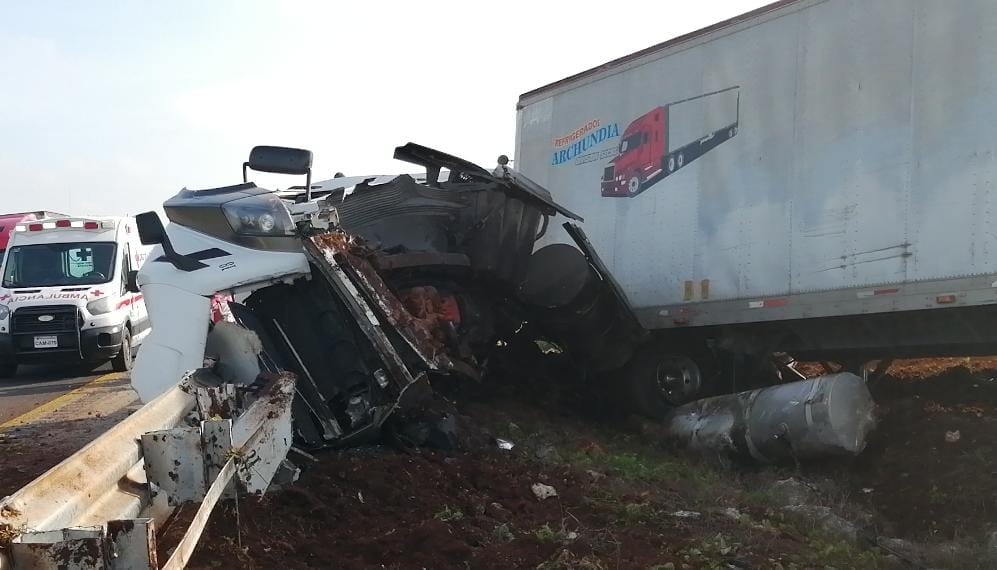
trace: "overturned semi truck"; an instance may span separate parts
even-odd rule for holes
[[[146,404],[133,415],[0,503],[0,568],[184,568],[217,502],[241,493],[261,494],[276,484],[293,483],[299,471],[287,454],[309,457],[308,451],[359,444],[380,437],[387,427],[412,427],[434,403],[432,381],[443,376],[481,382],[504,339],[554,340],[583,374],[611,383],[647,337],[620,288],[578,224],[561,224],[574,243],[536,247],[556,216],[582,221],[552,200],[546,190],[510,168],[503,157],[492,172],[458,158],[411,143],[395,149],[395,157],[426,167],[425,175],[339,177],[312,184],[310,151],[277,147],[255,147],[243,168],[243,183],[223,188],[181,192],[165,203],[168,226],[153,212],[136,217],[141,241],[155,247],[142,270],[128,274],[128,289],[145,295],[153,328],[133,368],[132,384]],[[690,449],[736,456],[746,449],[762,449],[764,460],[861,451],[871,419],[869,396],[861,379],[846,374],[675,408],[665,425],[669,438]],[[166,562],[157,559],[159,531],[174,510],[187,503],[200,503]],[[248,182],[249,170],[305,176],[306,184],[275,192]],[[216,305],[231,298],[224,312]]]
[[[623,295],[576,224],[581,218],[554,202],[546,190],[509,168],[504,159],[493,172],[456,157],[412,143],[396,148],[395,158],[425,167],[425,175],[341,177],[312,183],[310,151],[275,147],[255,147],[243,168],[242,184],[207,190],[184,190],[163,204],[170,223],[164,227],[154,212],[138,217],[141,239],[158,247],[133,282],[146,297],[154,327],[135,365],[131,383],[146,401],[170,388],[185,371],[198,369],[203,382],[251,385],[261,373],[293,372],[299,379],[294,405],[295,434],[300,446],[311,449],[346,445],[375,435],[394,412],[425,398],[433,376],[444,375],[480,380],[497,343],[532,321],[573,356],[582,368],[597,373],[624,365],[644,333]],[[248,180],[249,170],[306,176],[306,184],[277,192],[260,188]],[[560,215],[577,244],[535,250],[536,243]],[[228,294],[233,322],[208,323],[210,298]],[[550,273],[553,264],[566,270]]]
[[[532,319],[549,323],[548,333],[585,369],[597,373],[622,365],[645,333],[579,227],[565,223],[578,238],[577,248],[533,251],[554,216],[581,220],[554,202],[545,190],[506,166],[504,158],[493,172],[432,149],[410,143],[395,150],[395,157],[426,167],[425,175],[341,177],[312,184],[310,151],[275,147],[255,147],[243,168],[243,183],[223,188],[180,192],[164,204],[168,226],[154,212],[136,216],[141,242],[155,246],[142,270],[128,274],[128,288],[145,296],[153,328],[133,368],[132,384],[145,404],[139,411],[0,503],[0,568],[184,568],[216,503],[237,493],[263,494],[275,483],[293,483],[299,471],[286,454],[357,444],[380,436],[388,422],[409,422],[432,401],[432,380],[444,375],[478,382],[486,373],[491,353]],[[200,505],[168,560],[157,560],[157,533],[175,508],[192,502]],[[248,182],[249,170],[305,176],[305,185],[274,192]],[[568,278],[547,279],[546,263],[572,268]],[[231,300],[223,312],[216,305],[222,298]]]

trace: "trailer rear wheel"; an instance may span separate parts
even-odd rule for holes
[[[642,348],[624,371],[631,411],[653,418],[661,418],[673,408],[713,394],[712,388],[716,380],[716,368],[708,354],[697,354],[692,351],[677,350],[675,346],[660,342],[651,342]]]
[[[678,168],[682,168],[684,165],[684,155],[680,152],[677,157],[677,162],[676,160],[677,166]]]
[[[675,168],[675,158],[674,156],[670,156],[667,160],[667,169],[669,173],[670,173],[674,172]]]

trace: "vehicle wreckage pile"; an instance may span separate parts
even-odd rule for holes
[[[411,144],[396,149],[395,157],[426,167],[426,177],[342,177],[311,184],[309,151],[257,146],[244,167],[262,171],[308,175],[306,185],[275,193],[248,183],[219,189],[182,192],[163,205],[171,222],[168,233],[154,213],[137,216],[142,241],[159,247],[131,285],[143,291],[154,326],[133,371],[133,386],[149,404],[129,419],[5,501],[0,515],[13,564],[57,565],[72,558],[78,567],[157,566],[155,534],[176,507],[193,502],[201,505],[164,567],[185,566],[216,502],[240,489],[261,494],[272,481],[291,483],[300,470],[284,458],[292,446],[298,456],[389,439],[402,444],[461,448],[458,412],[433,386],[486,384],[504,356],[543,345],[561,353],[577,383],[596,390],[610,382],[629,383],[622,369],[648,334],[639,324],[622,292],[578,226],[568,222],[562,226],[575,245],[556,243],[535,249],[555,215],[581,220],[554,202],[546,190],[501,163],[494,173],[435,150]],[[831,453],[855,454],[862,449],[872,422],[871,401],[863,382],[847,374],[693,403],[672,413],[667,432],[685,447],[765,462]],[[190,334],[207,318],[209,297],[228,293],[231,320],[210,324],[205,338]],[[83,466],[114,456],[99,473],[87,473]],[[54,485],[65,501],[41,499]],[[624,388],[626,405],[643,392]],[[140,490],[125,497],[121,488]]]

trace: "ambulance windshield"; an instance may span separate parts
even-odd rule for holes
[[[112,242],[90,242],[88,243],[60,243],[16,246],[8,249],[2,287],[9,288],[67,286],[84,286],[109,282],[113,275],[116,244]]]

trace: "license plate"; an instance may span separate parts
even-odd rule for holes
[[[58,347],[58,336],[34,336],[34,348],[38,349],[49,348],[54,348]]]

